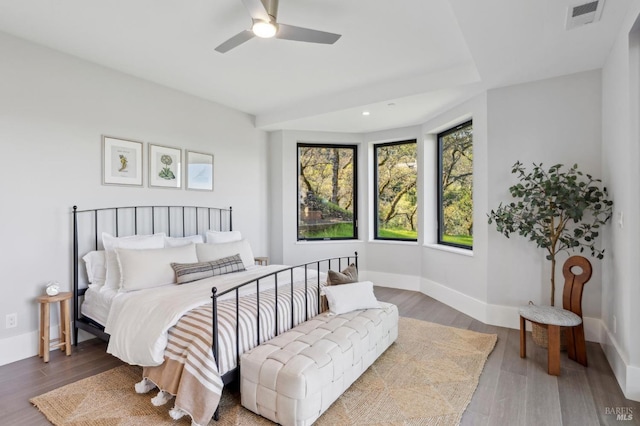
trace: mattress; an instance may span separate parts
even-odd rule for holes
[[[118,290],[102,286],[98,287],[99,286],[90,285],[85,293],[84,300],[81,306],[81,313],[92,320],[103,326],[106,325],[108,316],[110,311],[113,299],[121,293]],[[251,271],[262,268],[262,266],[255,265],[251,265],[246,268],[247,271]],[[231,297],[232,295],[227,296]]]
[[[81,306],[81,313],[92,320],[103,326],[106,324],[113,299],[119,295],[118,290],[104,287],[89,286],[84,296],[84,300]]]

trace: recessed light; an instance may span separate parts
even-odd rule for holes
[[[370,112],[368,111],[363,111],[362,114],[364,116],[369,116],[370,114]]]

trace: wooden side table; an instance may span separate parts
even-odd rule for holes
[[[72,292],[62,292],[54,296],[43,295],[36,299],[40,306],[40,320],[39,357],[43,357],[44,362],[49,362],[49,353],[52,348],[59,348],[65,352],[67,356],[71,355],[70,311],[69,306],[69,302],[72,297]],[[50,339],[50,305],[56,302],[60,302],[59,338],[54,339]]]
[[[269,261],[269,258],[267,257],[255,257],[254,260],[255,260],[255,264],[258,265],[267,266]]]

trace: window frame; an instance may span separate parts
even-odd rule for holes
[[[468,126],[473,126],[473,120],[471,119],[466,121],[437,134],[436,140],[437,142],[437,188],[436,192],[437,196],[437,221],[438,225],[437,230],[437,244],[452,247],[473,251],[473,244],[470,246],[448,242],[443,240],[444,224],[443,199],[443,178],[443,164],[442,157],[443,153],[442,142],[443,138],[448,135]]]
[[[408,139],[406,140],[389,142],[375,143],[373,145],[373,211],[374,215],[373,220],[373,240],[383,241],[417,242],[418,238],[413,239],[405,238],[396,238],[382,237],[378,236],[379,211],[378,198],[379,181],[378,177],[378,148],[397,145],[411,144],[412,142],[416,147],[416,165],[418,162],[417,139]],[[418,177],[416,174],[416,188],[418,183]],[[418,191],[418,197],[421,195]]]
[[[358,144],[324,143],[317,143],[297,142],[296,147],[296,239],[298,241],[345,241],[357,240],[359,235],[358,222]],[[313,238],[301,237],[299,232],[300,218],[300,165],[300,148],[322,148],[331,149],[335,148],[344,149],[353,149],[353,228],[354,232],[352,237],[321,237]]]

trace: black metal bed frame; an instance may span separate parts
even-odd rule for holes
[[[74,346],[78,344],[78,330],[82,329],[108,342],[110,336],[104,332],[104,326],[83,315],[80,311],[80,298],[84,296],[87,288],[80,288],[79,271],[80,261],[78,219],[79,215],[93,214],[93,250],[99,250],[100,213],[112,212],[116,237],[120,235],[119,216],[122,212],[132,216],[133,235],[137,235],[139,214],[144,211],[151,219],[151,234],[166,229],[157,229],[155,219],[158,211],[166,211],[167,225],[166,232],[168,236],[187,236],[199,234],[201,229],[210,230],[213,223],[212,217],[218,219],[217,230],[232,230],[232,208],[225,208],[190,206],[139,206],[104,208],[84,210],[79,210],[73,205],[73,275],[74,297]],[[239,379],[240,362],[239,333],[239,308],[240,290],[252,284],[256,284],[256,317],[257,329],[256,346],[260,345],[260,281],[273,277],[275,302],[275,327],[274,334],[278,336],[278,277],[284,274],[290,274],[291,308],[291,328],[294,328],[293,278],[294,270],[304,268],[305,304],[304,321],[309,319],[308,287],[309,279],[309,270],[316,271],[317,299],[317,313],[321,311],[321,301],[319,296],[321,287],[321,271],[331,270],[333,262],[337,262],[338,270],[342,270],[343,261],[348,265],[354,263],[358,268],[358,252],[351,256],[333,257],[284,268],[244,282],[228,290],[218,293],[217,288],[212,287],[212,349],[216,365],[219,370],[218,299],[226,294],[235,293],[236,335],[236,368],[221,376],[225,386]],[[176,211],[182,222],[180,235],[171,232],[171,217]],[[187,231],[185,215],[188,210],[194,213],[195,223],[188,229],[195,230],[195,234]],[[206,212],[207,219],[206,228],[198,220],[199,212]],[[218,420],[220,411],[216,410],[214,419]]]
[[[354,263],[357,270],[358,264],[358,254],[356,251],[353,256],[333,257],[284,268],[244,282],[234,287],[218,293],[216,287],[212,287],[212,349],[216,365],[219,370],[219,355],[217,309],[218,299],[226,294],[235,293],[235,303],[236,325],[235,335],[236,339],[236,368],[223,375],[223,381],[225,385],[230,383],[239,377],[240,360],[239,337],[239,306],[240,290],[244,287],[254,284],[256,285],[256,346],[261,345],[260,332],[260,281],[274,277],[274,335],[279,336],[278,323],[278,277],[282,274],[289,274],[290,295],[292,301],[290,315],[290,328],[295,327],[293,298],[294,290],[294,270],[304,268],[304,306],[305,310],[304,321],[309,320],[309,303],[308,299],[309,269],[316,271],[317,294],[320,295],[321,285],[321,271],[332,269],[332,262],[338,262],[338,270],[342,270],[342,262],[346,261],[347,265]],[[317,296],[317,312],[321,313],[321,298]]]
[[[203,231],[211,229],[231,231],[233,227],[232,214],[232,207],[226,208],[194,206],[136,206],[112,207],[82,210],[78,210],[77,206],[73,206],[73,256],[72,260],[74,304],[74,331],[73,342],[77,347],[78,341],[78,330],[82,329],[108,342],[109,336],[104,331],[104,326],[85,316],[80,311],[80,298],[84,296],[87,288],[80,288],[80,282],[79,267],[82,261],[79,249],[79,234],[78,225],[80,216],[89,216],[93,223],[88,226],[92,228],[92,250],[98,250],[100,246],[99,230],[109,230],[116,236],[120,236],[123,219],[128,219],[133,227],[131,235],[137,235],[140,219],[152,233],[163,231],[169,236],[190,236],[199,234]],[[181,224],[180,229],[172,229],[171,224],[176,218]],[[112,224],[108,227],[104,222],[108,219],[100,220],[111,214]],[[166,219],[166,226],[160,229],[160,215]],[[187,226],[187,216],[193,216],[193,223]],[[206,214],[206,218],[203,223],[199,216]]]

